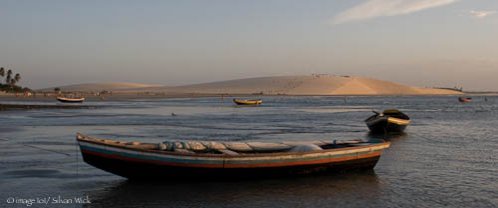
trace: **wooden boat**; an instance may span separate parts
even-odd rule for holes
[[[236,99],[232,99],[234,100],[232,101],[238,105],[258,105],[262,104],[262,100],[261,99],[251,100]]]
[[[85,99],[84,97],[74,98],[72,98],[59,96],[55,98],[57,99],[57,100],[61,102],[68,103],[82,103]]]
[[[464,103],[473,101],[472,100],[472,98],[470,97],[460,97],[458,98],[459,102]]]
[[[365,120],[366,123],[371,132],[376,133],[384,133],[399,132],[403,132],[410,123],[410,118],[405,114],[395,109],[388,110],[383,111],[385,112],[379,113],[374,111],[375,115],[370,117]]]
[[[390,143],[382,140],[367,142],[361,140],[341,141],[285,142],[275,143],[253,142],[216,142],[186,141],[155,143],[123,142],[114,140],[95,138],[77,133],[77,139],[82,155],[85,162],[95,167],[114,174],[131,179],[144,180],[171,180],[181,178],[192,180],[217,180],[274,177],[324,172],[334,172],[354,169],[359,170],[372,169],[376,164],[384,149],[389,147]]]

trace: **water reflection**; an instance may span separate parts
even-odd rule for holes
[[[366,136],[365,136],[367,140],[375,140],[382,139],[386,141],[394,142],[394,141],[403,139],[407,137],[408,136],[407,133],[403,132],[399,133],[393,133],[381,134],[369,132]]]
[[[322,175],[311,177],[304,177],[247,181],[231,182],[206,182],[168,181],[166,177],[165,182],[152,183],[136,182],[125,180],[116,180],[100,191],[92,191],[88,193],[92,203],[89,207],[96,205],[104,207],[117,206],[174,207],[258,207],[262,206],[269,207],[293,207],[300,206],[339,207],[350,206],[355,203],[364,205],[366,201],[373,206],[378,203],[380,180],[372,169],[371,171],[344,174]]]

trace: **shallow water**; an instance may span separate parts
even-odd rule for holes
[[[138,100],[130,102],[105,102],[105,107],[94,109],[51,109],[20,111],[0,111],[0,206],[27,207],[22,202],[9,204],[8,198],[25,199],[53,197],[67,199],[78,197],[88,197],[92,204],[65,203],[50,203],[51,206],[96,207],[277,207],[498,207],[498,97],[489,97],[487,102],[477,96],[472,103],[459,104],[453,96],[436,97],[264,97],[265,104],[259,107],[235,107],[230,99],[210,98],[150,100]],[[206,182],[172,181],[168,183],[143,183],[131,182],[87,165],[82,160],[74,139],[76,132],[102,137],[135,141],[159,142],[168,139],[232,140],[330,140],[335,139],[370,138],[363,120],[372,114],[371,109],[381,110],[396,107],[412,117],[412,122],[404,135],[388,138],[392,143],[391,149],[386,150],[373,171],[362,173],[335,174],[324,176],[233,182]],[[35,203],[30,207],[43,207],[42,203]],[[98,103],[88,102],[84,105],[103,105]]]

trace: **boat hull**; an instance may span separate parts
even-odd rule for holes
[[[174,179],[203,180],[235,180],[244,179],[267,178],[286,177],[313,174],[338,173],[347,171],[370,170],[374,168],[380,156],[375,156],[362,159],[339,162],[335,162],[315,165],[305,165],[289,167],[251,168],[235,168],[231,169],[217,168],[203,168],[181,167],[169,166],[130,161],[122,158],[110,158],[88,153],[83,153],[83,158],[85,162],[99,169],[133,180],[170,180]]]
[[[471,102],[472,100],[472,98],[468,97],[469,98],[462,97],[460,97],[458,98],[459,102],[464,103]]]
[[[84,102],[85,99],[84,98],[80,99],[73,99],[59,98],[58,96],[57,100],[64,103],[80,103]]]
[[[238,105],[260,105],[262,104],[262,100],[245,100],[233,99],[233,102]]]
[[[343,172],[343,171],[372,169],[376,164],[383,150],[390,145],[386,143],[358,148],[345,148],[344,150],[316,152],[309,153],[285,154],[274,156],[234,157],[226,156],[211,157],[205,156],[190,156],[150,152],[146,151],[138,151],[102,145],[84,141],[79,141],[81,152],[85,162],[97,168],[129,179],[140,180],[168,180],[177,179],[202,180],[216,180],[262,178],[280,177],[310,174]]]
[[[372,133],[399,133],[403,132],[406,128],[408,124],[401,124],[390,121],[388,117],[376,117],[378,118],[369,119],[366,123],[368,127]]]
[[[366,119],[365,122],[368,127],[372,133],[377,134],[384,133],[382,134],[393,133],[399,133],[403,132],[410,123],[410,117],[400,111],[396,109],[389,109],[385,110],[381,113],[374,111],[375,115],[373,115]]]

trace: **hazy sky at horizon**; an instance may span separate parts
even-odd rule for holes
[[[0,66],[11,68],[24,77],[20,84],[36,88],[78,83],[115,81],[152,83],[174,85],[263,76],[284,75],[303,75],[317,73],[364,76],[393,81],[416,86],[461,86],[470,90],[498,90],[498,0],[314,0],[310,1],[292,0],[275,0],[145,1],[58,1],[0,0]]]

